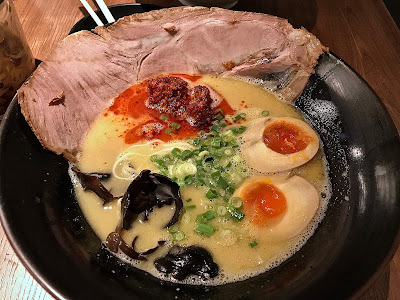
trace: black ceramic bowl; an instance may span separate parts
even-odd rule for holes
[[[389,262],[399,242],[400,208],[399,190],[400,146],[398,133],[389,115],[375,94],[361,78],[343,62],[331,54],[324,54],[321,58],[303,93],[295,103],[318,131],[324,143],[324,148],[328,160],[333,189],[333,195],[326,215],[315,233],[301,250],[275,269],[245,281],[216,287],[188,286],[163,282],[142,271],[127,266],[102,251],[100,241],[85,221],[76,202],[67,170],[68,164],[63,158],[43,149],[25,121],[15,97],[9,108],[1,126],[0,145],[0,198],[2,224],[15,251],[27,269],[54,296],[64,299],[237,299],[344,299],[360,294]],[[112,7],[112,12],[116,17],[141,11],[145,6]],[[85,27],[90,20],[84,19],[76,25],[74,29]]]

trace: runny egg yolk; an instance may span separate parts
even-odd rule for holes
[[[284,154],[290,154],[298,152],[305,149],[308,145],[313,139],[305,133],[302,129],[295,125],[288,122],[282,121],[277,121],[279,122],[274,122],[265,127],[263,134],[263,141],[266,146],[272,150],[279,153]]]
[[[250,217],[251,222],[259,226],[265,225],[268,221],[280,215],[286,211],[286,199],[284,195],[277,187],[266,181],[257,181],[246,184],[241,191],[240,195],[243,201],[244,209],[245,214]]]

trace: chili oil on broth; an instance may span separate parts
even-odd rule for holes
[[[327,164],[321,148],[315,157],[304,165],[293,170],[275,175],[283,178],[295,175],[301,176],[313,185],[321,196],[317,212],[305,230],[297,236],[286,240],[271,241],[261,228],[257,228],[244,218],[241,223],[217,217],[209,223],[219,229],[210,237],[205,237],[194,232],[196,215],[201,214],[217,205],[205,197],[206,188],[202,187],[186,186],[181,187],[181,195],[185,205],[196,205],[196,208],[182,213],[179,223],[175,226],[186,235],[185,239],[173,243],[185,246],[196,245],[206,248],[220,268],[220,275],[211,280],[198,282],[191,278],[182,283],[217,285],[246,279],[270,269],[278,265],[298,251],[313,233],[324,215],[330,195],[330,187],[327,174]],[[135,121],[125,117],[111,113],[104,113],[99,116],[89,131],[83,145],[79,160],[78,166],[82,172],[104,172],[112,174],[109,180],[104,182],[104,186],[115,196],[123,195],[131,181],[117,178],[113,172],[114,165],[124,151],[128,153],[133,147],[141,168],[157,172],[157,167],[149,160],[152,154],[171,149],[183,141],[171,141],[166,143],[159,141],[139,142],[144,146],[136,147],[126,143],[121,133],[133,126]],[[202,76],[195,84],[206,84],[225,98],[237,114],[242,112],[246,113],[246,120],[240,125],[249,125],[261,116],[262,111],[268,111],[270,117],[290,117],[304,120],[301,113],[292,105],[278,99],[271,93],[257,85],[236,79],[211,76]],[[123,238],[129,245],[135,236],[139,236],[135,246],[139,252],[155,247],[160,240],[170,241],[161,247],[144,262],[134,261],[121,254],[120,258],[162,279],[167,279],[154,268],[154,259],[165,255],[172,244],[171,236],[164,227],[173,214],[175,205],[155,209],[149,216],[149,220],[145,222],[137,220],[129,231],[123,233]],[[90,191],[83,191],[75,176],[70,172],[75,185],[77,200],[85,217],[99,238],[104,241],[109,233],[114,231],[121,218],[121,207],[120,200],[103,206],[103,201]],[[257,246],[253,248],[248,245],[253,240],[257,241]],[[189,198],[193,199],[189,204],[184,201]],[[258,175],[253,169],[251,175]]]

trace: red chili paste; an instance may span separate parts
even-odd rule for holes
[[[200,129],[205,130],[209,129],[215,119],[215,115],[222,109],[227,114],[232,114],[235,112],[226,101],[225,99],[215,108],[211,107],[213,101],[210,95],[210,91],[207,87],[198,85],[191,89],[187,82],[181,78],[176,76],[166,76],[153,78],[139,84],[134,85],[126,90],[117,97],[109,110],[117,115],[124,115],[134,119],[145,119],[139,124],[136,123],[135,127],[124,132],[125,143],[131,144],[145,140],[159,139],[163,141],[167,141],[195,136]],[[202,77],[191,75],[184,75],[178,74],[180,76],[195,81]],[[178,129],[174,128],[173,123],[179,124]],[[162,120],[162,116],[168,117],[167,120]]]

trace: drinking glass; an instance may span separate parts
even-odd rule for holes
[[[35,66],[35,62],[30,49],[27,43],[12,0],[0,0],[0,116],[2,116],[17,90],[32,72]]]

